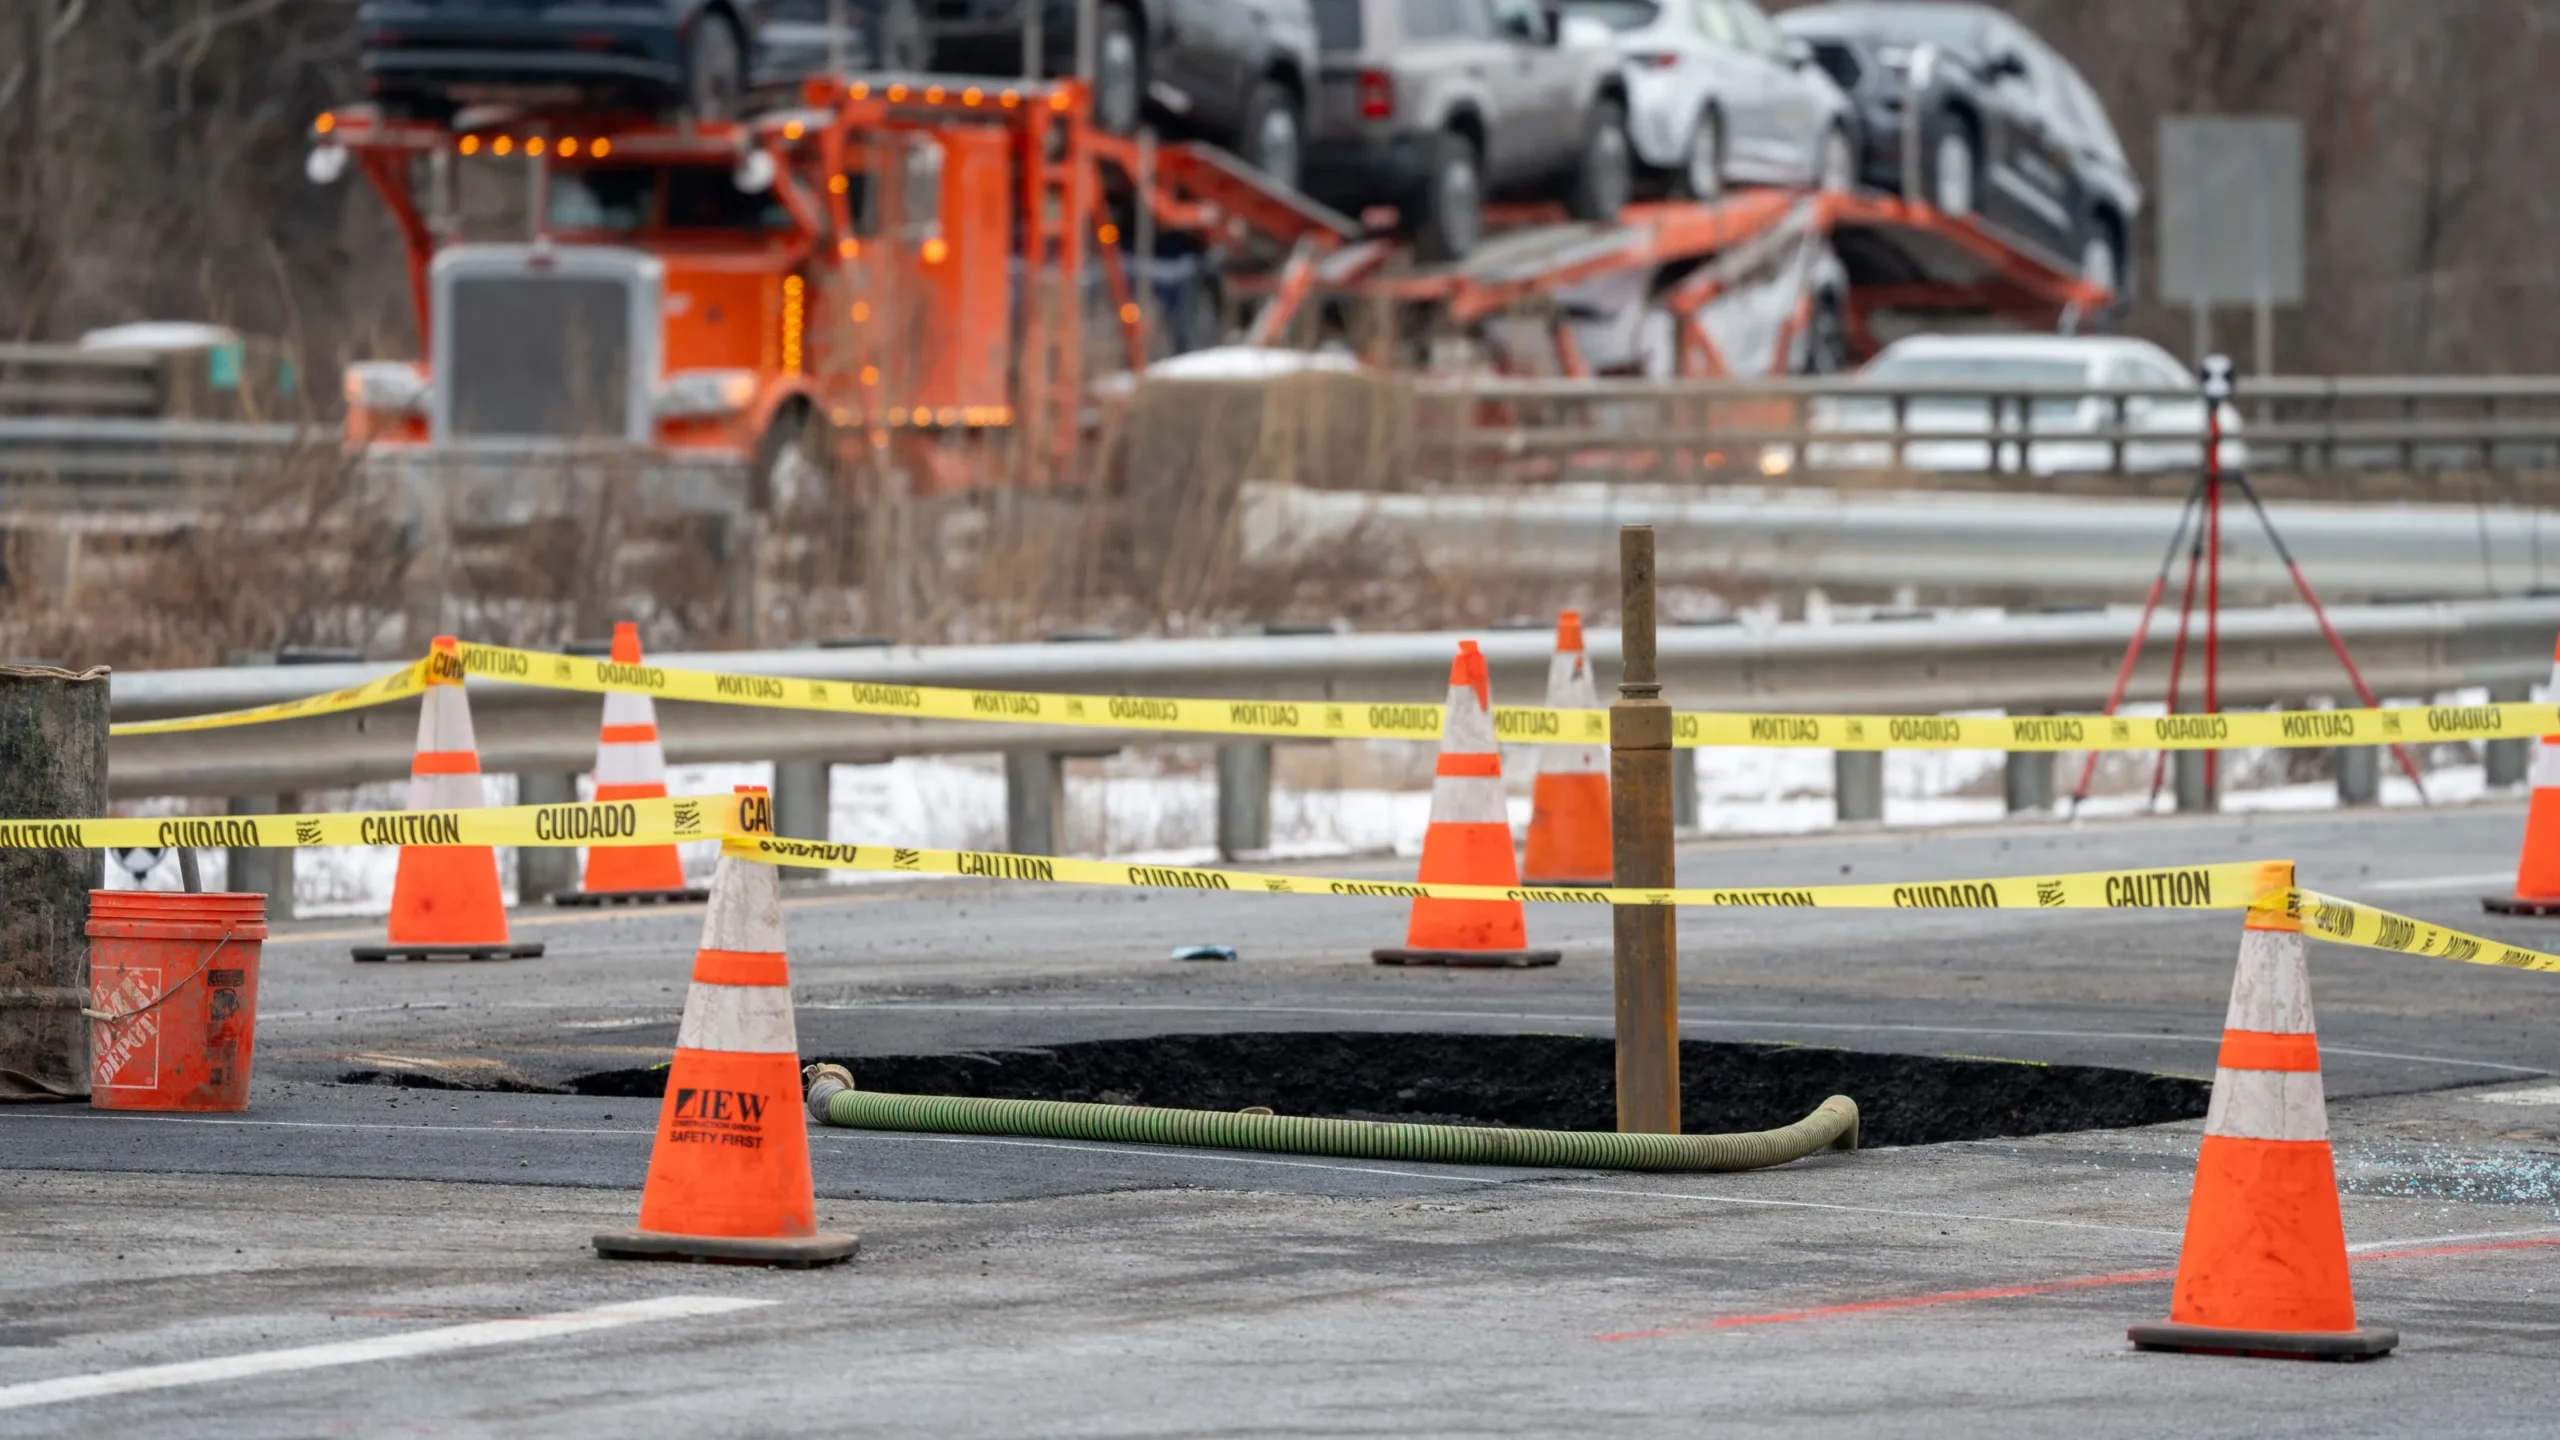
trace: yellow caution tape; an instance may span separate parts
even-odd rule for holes
[[[589,693],[629,692],[664,700],[877,716],[1312,740],[1353,739],[1437,740],[1445,717],[1441,704],[1120,696],[974,689],[704,671],[485,645],[465,645],[462,652],[466,674],[524,685]],[[2152,716],[1867,716],[1784,713],[1682,712],[1674,716],[1674,745],[1681,747],[2043,751],[2287,748],[2524,738],[2560,733],[2560,707],[2548,703]],[[422,663],[367,685],[254,710],[112,726],[115,735],[166,733],[308,717],[403,699],[424,689]],[[1607,710],[1503,706],[1493,711],[1497,738],[1516,744],[1607,744]]]
[[[2300,888],[2291,895],[2306,936],[2338,943],[2473,964],[2549,972],[2560,971],[2560,957],[2473,935],[2320,892]]]
[[[148,735],[215,729],[313,717],[393,702],[421,693],[426,687],[425,677],[428,661],[423,659],[364,684],[286,702],[226,712],[153,721],[115,723],[110,726],[110,736]]]
[[[462,652],[466,673],[523,684],[596,693],[627,691],[669,700],[903,717],[1305,739],[1438,739],[1445,709],[1440,704],[1116,696],[968,689],[710,672],[468,644]],[[2560,732],[2560,704],[2235,713],[2144,717],[2048,716],[1975,717],[1683,712],[1674,716],[1674,744],[1683,747],[1782,747],[1835,749],[2134,750],[2328,746],[2535,737]],[[1493,711],[1497,739],[1522,744],[1606,744],[1610,730],[1607,710],[1501,706]]]
[[[489,808],[203,817],[0,821],[0,849],[101,848],[298,848],[340,846],[451,845],[541,847],[665,844],[711,839],[769,828],[769,800],[761,795],[724,795]]]
[[[2508,968],[2560,972],[2560,957],[2470,935],[2321,893],[2282,886],[2292,862],[2260,861],[2044,875],[1844,885],[1647,889],[1469,885],[1353,879],[985,852],[828,843],[759,835],[731,836],[723,851],[739,858],[799,867],[1014,880],[1056,884],[1280,894],[1602,905],[1873,909],[2273,909],[2301,915],[2305,935],[2336,943]]]
[[[985,852],[828,843],[767,836],[732,837],[726,853],[769,863],[818,868],[1010,879],[1065,884],[1337,896],[1512,901],[1590,905],[1674,905],[1777,908],[2002,909],[2245,908],[2262,887],[2266,862],[2235,862],[2179,867],[1943,881],[1845,885],[1652,889],[1469,885],[1353,879]]]

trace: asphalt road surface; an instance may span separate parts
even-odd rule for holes
[[[667,1056],[701,911],[519,917],[552,954],[503,966],[354,966],[344,951],[370,927],[304,924],[266,946],[256,1100],[240,1117],[144,1117],[45,1107],[0,1111],[0,1434],[1222,1435],[1663,1433],[2550,1434],[2560,1216],[2560,978],[2315,945],[2312,972],[2361,1309],[2407,1336],[2398,1356],[2360,1368],[2133,1354],[2122,1327],[2165,1314],[2198,1125],[1834,1154],[1751,1176],[1679,1177],[1509,1171],[1006,1139],[813,1133],[822,1222],[865,1236],[853,1265],[801,1274],[600,1262],[586,1236],[633,1222],[655,1101],[335,1083],[352,1072],[539,1090]],[[1399,903],[950,883],[835,888],[794,900],[787,916],[803,1053],[863,1056],[1230,1029],[1608,1032],[1607,919],[1575,908],[1533,911],[1533,938],[1566,952],[1550,972],[1433,972],[1372,967],[1366,951],[1401,936]],[[1681,1014],[1689,1036],[2092,1063],[2210,1076],[2238,935],[2234,914],[1683,912]],[[2546,948],[2560,931],[2478,912],[2511,871],[2521,812],[2494,806],[2451,811],[2167,820],[1699,844],[1682,851],[1684,882],[1746,884],[1918,879],[2268,857],[2297,859],[2305,884]],[[1171,963],[1174,945],[1234,944],[1235,965]],[[1312,867],[1368,875],[1409,874],[1409,862]]]

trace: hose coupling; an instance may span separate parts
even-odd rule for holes
[[[857,1088],[851,1071],[841,1064],[821,1063],[804,1067],[803,1074],[807,1105],[812,1117],[822,1122],[827,1119],[827,1103],[834,1095]]]

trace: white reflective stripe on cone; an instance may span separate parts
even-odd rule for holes
[[[483,777],[479,773],[413,775],[410,782],[408,808],[412,810],[441,810],[481,808],[486,804]]]
[[[645,694],[617,691],[605,693],[601,723],[607,726],[647,724],[654,725],[654,708],[652,698]]]
[[[1495,778],[1470,776],[1435,776],[1429,821],[1434,825],[1448,823],[1509,825],[1509,812],[1501,781]]]
[[[1558,651],[1553,654],[1545,704],[1551,709],[1600,709],[1586,656],[1580,652]],[[1552,775],[1607,773],[1606,747],[1597,745],[1538,746],[1535,757],[1536,773]]]
[[[2297,931],[2243,930],[2235,979],[2226,1016],[2225,1029],[2286,1034],[2310,1034],[2314,1032],[2303,937]]]
[[[2536,744],[2529,776],[2531,787],[2537,789],[2560,788],[2560,744],[2546,738]]]
[[[1478,703],[1475,691],[1469,686],[1453,685],[1449,690],[1444,727],[1440,743],[1440,753],[1494,753],[1497,747],[1491,715]]]
[[[788,986],[744,986],[695,982],[691,986],[676,1042],[677,1048],[739,1053],[798,1054],[792,999]]]
[[[778,872],[774,866],[723,855],[716,862],[700,948],[743,952],[780,954],[785,952]]]
[[[2218,1067],[2206,1119],[2205,1134],[2239,1139],[2309,1141],[2327,1141],[2324,1090],[2320,1071],[2242,1070]]]
[[[654,743],[601,743],[594,771],[594,780],[599,785],[665,784],[666,775],[661,748]]]
[[[421,752],[457,751],[476,751],[476,740],[465,691],[458,685],[435,685],[425,689],[419,718],[416,749]]]

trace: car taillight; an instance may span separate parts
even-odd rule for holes
[[[1641,53],[1628,56],[1628,64],[1641,69],[1671,69],[1679,63],[1679,56],[1671,53]]]
[[[1384,71],[1361,71],[1357,78],[1358,111],[1362,119],[1375,120],[1391,119],[1394,114],[1394,90],[1392,76]]]

